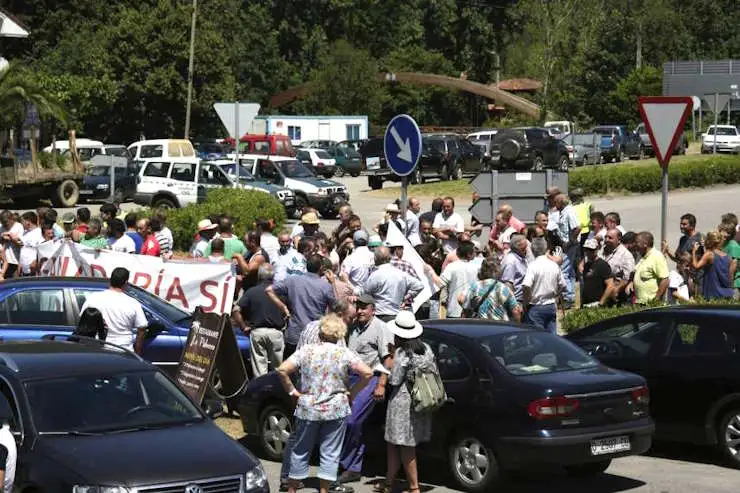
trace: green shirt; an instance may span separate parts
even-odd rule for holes
[[[107,238],[101,235],[93,238],[88,238],[86,234],[81,235],[80,243],[81,245],[96,249],[105,249],[108,247],[108,243]]]
[[[736,268],[734,282],[734,288],[740,288],[740,244],[732,238],[723,249],[723,251],[736,261]]]
[[[235,236],[227,238],[221,238],[224,242],[224,259],[231,260],[234,254],[239,254],[244,255],[248,252],[243,242]],[[211,256],[211,246],[210,242],[205,251],[205,257]]]

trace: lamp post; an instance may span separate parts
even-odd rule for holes
[[[193,86],[194,54],[197,7],[197,0],[193,0],[192,5],[191,35],[190,40],[188,76],[187,98],[185,123],[184,138],[189,140],[191,113],[192,98]]]

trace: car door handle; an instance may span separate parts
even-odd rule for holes
[[[175,185],[172,183],[167,183],[166,185],[167,187],[171,187]]]

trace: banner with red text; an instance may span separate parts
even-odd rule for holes
[[[158,257],[121,253],[108,250],[96,250],[66,240],[41,244],[38,249],[41,268],[38,275],[45,276],[76,277],[98,277],[107,278],[116,267],[124,267],[130,271],[129,282],[146,290],[188,312],[193,312],[197,306],[202,306],[204,312],[230,313],[235,289],[235,280],[230,263],[217,264],[204,261],[164,261]]]

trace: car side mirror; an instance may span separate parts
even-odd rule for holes
[[[166,331],[164,324],[158,321],[150,322],[146,329],[145,338],[154,338],[159,334]]]

